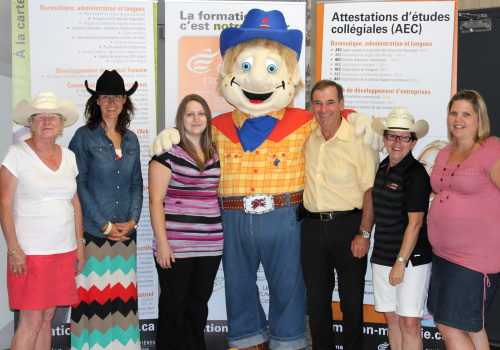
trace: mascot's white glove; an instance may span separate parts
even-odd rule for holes
[[[153,143],[150,147],[149,152],[150,157],[153,157],[155,155],[159,155],[165,151],[171,150],[173,144],[178,144],[180,141],[180,135],[178,130],[172,127],[167,127],[157,135]]]
[[[354,132],[356,136],[361,136],[364,132],[363,142],[366,146],[370,146],[374,150],[381,151],[383,147],[383,137],[373,131],[371,127],[372,119],[371,117],[365,114],[359,113],[350,113],[348,116],[347,121],[352,124],[355,124],[355,130]]]

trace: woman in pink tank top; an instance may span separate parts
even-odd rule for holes
[[[488,339],[484,327],[487,309],[498,283],[500,275],[500,186],[500,141],[489,136],[490,127],[485,102],[477,92],[470,90],[465,90],[455,94],[448,105],[448,116],[447,120],[449,144],[438,153],[431,177],[431,184],[436,196],[433,201],[428,215],[428,234],[434,255],[428,302],[428,308],[444,338],[447,349],[489,349]]]

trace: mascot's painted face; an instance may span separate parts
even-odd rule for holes
[[[261,116],[287,107],[293,100],[295,93],[295,86],[300,85],[300,72],[297,64],[293,72],[288,69],[282,57],[276,49],[259,46],[248,46],[238,55],[230,73],[225,73],[224,68],[221,73],[222,81],[221,87],[222,93],[227,101],[234,106],[245,113],[255,117]]]

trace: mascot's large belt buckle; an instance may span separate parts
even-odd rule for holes
[[[243,198],[243,205],[245,213],[257,214],[261,214],[269,212],[274,210],[274,201],[272,195],[262,194],[257,194],[249,196]]]

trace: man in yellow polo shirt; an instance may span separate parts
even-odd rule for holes
[[[322,80],[311,89],[311,108],[320,127],[312,132],[305,145],[305,164],[306,183],[304,193],[304,206],[301,230],[301,261],[303,273],[307,288],[307,293],[313,349],[335,350],[331,304],[335,281],[335,269],[338,277],[340,304],[343,314],[343,350],[356,350],[363,349],[363,302],[367,255],[369,249],[373,218],[371,191],[379,161],[378,152],[363,144],[362,138],[354,135],[354,125],[348,123],[341,115],[344,105],[342,86],[330,80]]]

